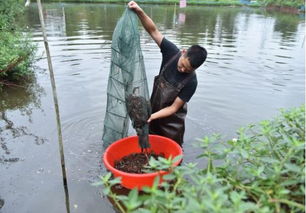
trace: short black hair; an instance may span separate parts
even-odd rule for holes
[[[191,45],[193,46],[189,47],[186,54],[189,60],[191,66],[195,69],[202,65],[206,59],[207,57],[207,52],[205,48],[200,46],[201,45]]]

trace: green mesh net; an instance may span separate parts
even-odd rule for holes
[[[148,126],[146,121],[150,114],[149,94],[145,69],[140,43],[140,38],[138,28],[138,20],[136,15],[134,12],[127,8],[118,22],[113,33],[111,49],[112,49],[111,64],[108,82],[107,93],[107,104],[104,122],[103,138],[102,138],[104,147],[106,147],[117,140],[127,136],[129,127],[129,114],[132,121],[132,125],[135,129],[139,137],[139,140],[145,140],[148,134]],[[142,148],[146,148],[150,145],[143,143]]]

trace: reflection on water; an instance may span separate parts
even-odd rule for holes
[[[8,158],[4,157],[11,154],[11,152],[9,148],[8,149],[9,144],[7,144],[8,139],[13,138],[28,136],[33,137],[36,144],[39,145],[43,144],[46,140],[45,138],[42,138],[30,132],[26,126],[16,126],[13,121],[8,118],[6,114],[6,112],[1,112],[0,115],[1,120],[2,120],[0,128],[0,135],[1,133],[0,139],[0,143],[1,147],[5,154],[5,156],[0,157],[0,163],[5,162],[15,162],[19,161],[19,157],[15,157],[11,158],[11,157]]]
[[[32,118],[31,117],[33,110],[41,109],[40,97],[44,94],[44,90],[36,81],[35,76],[32,76],[27,82],[22,85],[18,85],[10,87],[4,87],[0,95],[0,101],[1,99],[0,108],[0,143],[2,151],[1,153],[5,153],[0,156],[0,163],[15,162],[19,161],[21,157],[10,157],[11,152],[10,147],[11,146],[10,141],[19,137],[23,137],[25,136],[33,138],[36,144],[39,145],[43,144],[47,140],[44,138],[36,135],[32,133],[30,129],[23,125],[18,125],[18,120],[10,119],[7,115],[9,111],[18,111],[31,122]]]
[[[36,82],[36,78],[35,76],[31,76],[28,80],[27,82],[24,82],[15,86],[9,86],[5,87],[1,90],[0,97],[1,102],[0,105],[0,111],[13,110],[20,110],[24,112],[25,114],[30,115],[33,109],[41,108],[40,97],[43,95],[45,95],[43,87]]]
[[[185,48],[195,43],[205,46],[208,51],[208,59],[204,66],[198,69],[197,74],[199,84],[196,92],[189,105],[186,127],[184,150],[184,162],[196,161],[199,150],[190,146],[196,139],[212,133],[219,133],[234,138],[236,129],[249,123],[271,118],[276,115],[279,108],[287,108],[304,103],[304,72],[305,56],[303,43],[305,39],[304,19],[294,15],[266,12],[260,9],[216,7],[188,7],[183,9],[170,5],[143,5],[144,10],[151,16],[162,33],[181,48]],[[102,131],[106,102],[106,94],[111,52],[110,48],[113,29],[125,8],[124,4],[78,4],[46,3],[44,12],[49,43],[57,87],[61,116],[67,171],[72,212],[102,212],[115,212],[106,198],[101,201],[100,189],[90,186],[105,169],[101,163],[102,147]],[[43,91],[11,90],[0,94],[1,100],[5,100],[6,106],[1,105],[2,119],[0,123],[3,129],[12,122],[14,128],[26,127],[25,132],[48,140],[41,146],[32,146],[36,139],[32,136],[14,137],[13,132],[7,129],[0,133],[0,138],[6,138],[1,143],[1,156],[17,157],[24,159],[8,169],[0,167],[0,173],[5,172],[7,176],[0,176],[0,180],[8,187],[1,188],[0,196],[6,201],[2,212],[21,212],[25,209],[32,212],[39,212],[47,206],[54,212],[63,212],[65,208],[61,181],[55,120],[50,82],[45,74],[37,74],[37,83]],[[160,50],[140,25],[141,42],[149,86],[152,90],[153,77],[158,73],[161,60]],[[33,33],[34,40],[39,46],[38,56],[42,54],[44,49],[36,5],[32,3],[25,16],[20,21],[20,25],[28,26]],[[47,69],[47,59],[42,59],[35,64],[41,69]],[[45,194],[48,202],[41,199],[40,194]],[[21,180],[17,177],[25,174],[29,175]],[[207,162],[199,162],[201,166]],[[135,134],[132,129],[130,134]],[[19,129],[20,134],[24,131]]]
[[[0,196],[0,210],[2,208],[5,202],[3,199],[2,200]]]

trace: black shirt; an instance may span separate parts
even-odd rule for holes
[[[175,56],[175,60],[170,63],[168,67],[164,72],[164,76],[165,78],[171,85],[176,86],[178,82],[182,81],[190,75],[192,75],[192,73],[182,73],[178,71],[177,66],[178,61],[181,55],[179,50],[176,45],[171,42],[164,37],[161,43],[160,47],[162,55],[162,62],[160,70],[161,71],[165,64]],[[188,102],[196,91],[197,83],[197,78],[195,74],[186,84],[179,93],[178,96],[181,99],[185,102]]]

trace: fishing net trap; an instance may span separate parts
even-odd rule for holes
[[[140,44],[140,37],[138,27],[138,19],[135,13],[129,9],[127,7],[122,16],[118,21],[112,36],[111,53],[111,63],[107,89],[107,103],[104,121],[103,137],[102,138],[104,147],[108,147],[112,143],[127,136],[129,127],[129,122],[130,118],[140,140],[143,135],[147,138],[148,132],[148,127],[147,120],[151,113],[150,109],[149,94],[147,81],[143,57]],[[143,143],[142,148],[147,148],[149,145]]]

